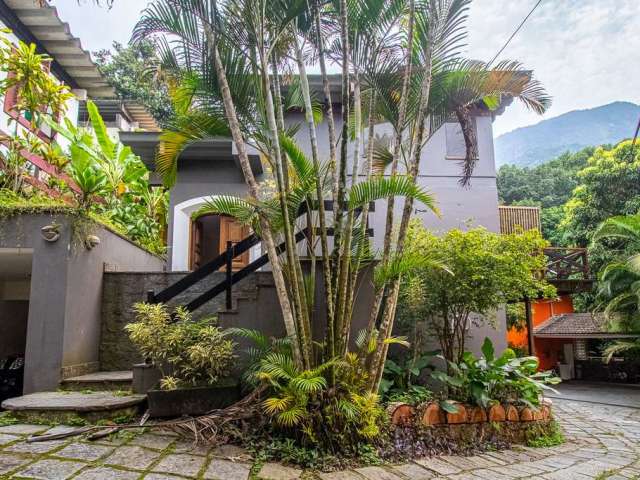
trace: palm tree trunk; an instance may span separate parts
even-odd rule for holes
[[[352,289],[355,285],[349,285],[348,281],[351,277],[352,263],[351,247],[352,243],[355,218],[355,210],[351,209],[348,213],[342,246],[342,250],[341,263],[339,271],[338,286],[337,292],[340,299],[338,306],[338,314],[341,319],[342,324],[341,339],[341,349],[340,353],[344,355],[348,349],[349,338],[351,323],[351,317],[346,313],[350,312],[347,302],[351,295]],[[356,183],[359,169],[359,164],[361,149],[361,130],[360,126],[362,122],[361,93],[359,76],[356,73],[354,81],[354,93],[353,97],[355,120],[355,134],[351,178],[352,185]]]
[[[291,286],[294,304],[297,315],[298,336],[302,354],[303,366],[308,369],[311,364],[311,343],[307,333],[311,330],[307,326],[308,320],[305,301],[303,280],[300,276],[300,265],[296,254],[297,247],[292,230],[292,224],[290,219],[287,198],[287,191],[285,185],[283,160],[282,156],[270,82],[269,65],[264,46],[260,46],[259,50],[260,62],[262,66],[261,74],[265,98],[265,107],[268,126],[272,139],[273,156],[276,169],[276,177],[279,193],[280,207],[283,214],[284,232],[286,247],[286,254],[292,282]]]
[[[396,128],[394,140],[390,176],[396,175],[402,145],[408,98],[408,91],[410,82],[412,67],[412,59],[414,36],[415,10],[415,0],[410,0],[409,9],[407,43],[407,47],[405,55],[405,66]],[[384,266],[389,260],[392,242],[392,235],[394,219],[395,197],[390,197],[387,202],[387,206],[385,230],[383,245],[383,252],[381,263]],[[372,337],[379,311],[384,296],[385,284],[376,289],[373,303],[368,322],[366,339],[368,343]]]
[[[376,392],[379,387],[389,345],[384,342],[390,337],[392,332],[400,287],[401,278],[396,278],[392,284],[386,302],[381,326],[377,341],[377,346],[374,356],[373,364],[375,375],[375,380],[371,386],[371,391]],[[421,87],[421,103],[417,120],[417,133],[413,146],[412,157],[409,170],[410,179],[415,183],[418,174],[424,141],[427,137],[429,98],[432,75],[432,51],[427,51],[428,62],[425,66],[424,77]],[[407,232],[413,209],[413,197],[406,197],[396,245],[396,251],[401,254],[403,250]]]
[[[243,136],[229,87],[224,67],[220,59],[213,29],[208,29],[207,34],[212,50],[214,65],[224,105],[225,111],[234,143],[238,152],[238,157],[251,197],[256,200],[258,199],[258,186],[251,168]],[[288,289],[286,285],[279,257],[277,253],[275,242],[273,238],[268,220],[261,215],[260,219],[263,243],[266,247],[272,270],[275,285],[282,312],[287,336],[292,340],[292,351],[295,363],[299,365],[303,363],[296,324],[289,297]]]
[[[330,88],[330,84],[327,72],[324,45],[324,41],[321,26],[321,10],[320,6],[323,0],[316,0],[314,3],[314,16],[316,40],[318,49],[318,57],[323,86],[324,99],[326,110],[328,131],[329,151],[329,170],[331,174],[332,188],[332,197],[334,201],[334,217],[337,210],[337,205],[336,201],[338,193],[338,181],[336,169],[337,156],[336,147],[336,135],[332,99]]]
[[[325,299],[328,319],[334,318],[334,308],[331,284],[332,283],[330,257],[328,242],[326,219],[326,213],[324,203],[324,197],[322,185],[321,170],[318,147],[316,128],[313,115],[311,98],[307,74],[301,47],[298,39],[294,31],[294,40],[302,93],[305,107],[305,118],[308,128],[311,147],[313,165],[317,175],[316,190],[316,195],[318,203],[318,217],[320,232],[320,238],[323,274],[326,294]],[[328,347],[329,353],[329,358],[333,358],[336,354],[331,337]],[[312,245],[312,253],[315,258],[315,249]]]
[[[360,235],[361,243],[356,254],[356,262],[352,271],[349,283],[350,289],[347,301],[347,317],[351,319],[353,311],[353,303],[357,286],[357,279],[366,245],[368,241],[367,232],[368,222],[369,206],[368,204],[363,207],[361,215],[361,219]],[[376,91],[372,90],[369,104],[368,119],[367,149],[365,175],[367,180],[371,179],[373,163],[375,124],[375,117],[374,112],[377,96]],[[367,326],[367,333],[369,330],[369,326]],[[365,354],[362,358],[366,358]]]
[[[340,256],[343,212],[345,204],[347,158],[348,148],[348,129],[350,110],[350,72],[349,68],[350,60],[350,54],[348,30],[348,24],[347,5],[346,0],[340,0],[340,15],[339,13],[342,48],[342,126],[340,156],[340,161],[338,171],[337,197],[334,202],[337,203],[337,212],[334,208],[334,253],[333,266],[338,269]],[[337,308],[335,318],[335,330],[336,335],[340,335],[342,331],[343,321],[338,310],[338,297],[342,294],[339,290],[340,286],[336,286],[336,292],[334,292],[335,303]],[[336,338],[336,345],[339,345],[342,340],[341,338]]]

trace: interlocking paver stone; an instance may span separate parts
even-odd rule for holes
[[[215,459],[214,457],[211,461],[204,475],[204,479],[211,480],[246,480],[249,475],[251,466],[249,464],[233,462],[229,460]]]
[[[131,441],[130,445],[136,445],[145,447],[153,449],[162,450],[166,448],[176,440],[172,437],[147,434],[143,434],[136,437]]]
[[[109,454],[109,453],[113,452],[114,448],[102,445],[83,443],[73,443],[68,445],[61,450],[54,453],[55,456],[64,458],[84,460],[89,462],[94,461]]]
[[[16,476],[33,479],[42,480],[66,480],[86,465],[84,463],[44,459],[28,466],[24,469],[17,472]]]
[[[211,453],[214,457],[222,458],[235,459],[239,459],[248,458],[249,456],[248,452],[243,448],[235,445],[227,444],[215,448]]]
[[[153,467],[153,471],[172,473],[188,476],[196,476],[204,464],[206,458],[202,457],[185,454],[170,454],[163,458],[158,464]]]
[[[428,480],[434,477],[433,473],[416,464],[408,463],[409,464],[398,465],[390,467],[392,470],[413,480]]]
[[[177,453],[185,453],[195,455],[207,456],[211,450],[211,447],[205,444],[199,443],[195,443],[191,441],[179,440],[174,446],[174,451]]]
[[[107,480],[105,479],[114,480],[137,480],[141,476],[139,472],[119,470],[107,467],[100,467],[96,468],[92,468],[83,471],[72,480]]]
[[[180,477],[173,475],[165,474],[151,473],[144,476],[144,480],[180,480],[184,479],[184,477]]]
[[[4,454],[0,454],[0,474],[4,474],[13,470],[22,465],[33,460],[13,455]]]
[[[115,452],[104,460],[105,464],[121,466],[126,468],[144,470],[148,468],[159,456],[159,452],[149,450],[136,446],[123,446],[116,449]]]
[[[323,480],[363,480],[362,476],[352,471],[340,471],[336,472],[332,472],[320,473],[317,475]],[[416,480],[420,480],[417,477]]]
[[[356,472],[369,480],[403,480],[399,476],[381,467],[373,466],[360,468],[355,470]]]
[[[415,462],[420,465],[441,475],[458,474],[462,469],[455,467],[449,463],[434,457],[435,458],[416,459]]]
[[[13,435],[5,434],[0,434],[0,445],[6,445],[12,442],[14,442],[21,439],[21,437]]]
[[[2,450],[5,452],[25,453],[32,454],[42,454],[51,452],[51,451],[59,448],[68,442],[63,440],[59,440],[57,441],[49,441],[29,443],[22,441],[11,445]]]
[[[48,426],[39,425],[23,424],[14,424],[16,425],[11,425],[0,427],[0,433],[12,434],[23,435],[29,435],[41,432],[43,432],[49,428]]]
[[[275,463],[265,463],[258,474],[258,478],[265,480],[294,480],[300,478],[302,471],[299,469],[294,468]]]

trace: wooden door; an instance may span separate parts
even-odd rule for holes
[[[202,250],[202,227],[201,223],[196,220],[191,221],[190,244],[190,266],[191,270],[195,270],[201,266]]]
[[[223,253],[227,247],[227,241],[231,241],[235,244],[245,239],[250,233],[248,227],[241,224],[229,217],[220,217],[220,252]],[[237,256],[233,259],[233,270],[238,270],[249,264],[249,252],[248,250],[241,255]]]

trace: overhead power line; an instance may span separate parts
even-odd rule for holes
[[[537,2],[531,10],[522,21],[507,40],[505,43],[491,60],[488,64],[488,66],[492,64],[505,49],[521,29],[529,18],[534,12],[537,8],[542,2],[542,0],[538,0]]]

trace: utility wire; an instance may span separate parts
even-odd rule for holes
[[[639,117],[638,123],[636,127],[634,136],[632,141],[630,153],[631,158],[633,159],[633,156],[636,143],[638,136],[640,132],[640,119]]]
[[[542,2],[542,0],[538,0],[537,2],[531,10],[522,21],[508,39],[502,47],[491,60],[486,66],[490,66],[498,57],[505,49],[520,30],[524,25],[529,18],[534,12],[537,8]]]

